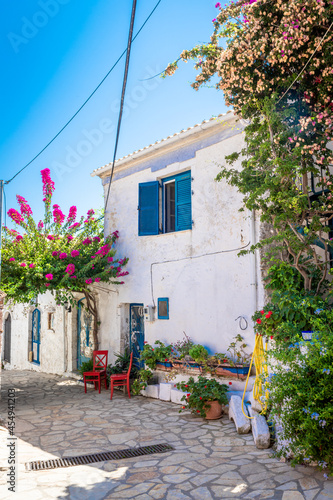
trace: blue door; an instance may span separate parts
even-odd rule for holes
[[[88,362],[92,357],[93,347],[93,334],[92,329],[93,319],[91,314],[87,310],[85,306],[86,304],[86,299],[84,298],[78,301],[77,316],[77,349],[78,357],[77,366],[79,370],[83,362]]]
[[[136,367],[140,368],[144,368],[144,362],[140,360],[140,353],[144,346],[144,325],[143,304],[130,304],[130,350],[133,351],[133,363]]]
[[[32,314],[32,342],[31,351],[33,352],[33,356],[32,361],[37,364],[40,364],[40,318],[41,314],[39,310],[35,309]]]

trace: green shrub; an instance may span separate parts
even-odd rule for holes
[[[176,384],[177,389],[188,393],[182,397],[182,401],[185,401],[185,405],[178,411],[181,412],[187,409],[190,409],[192,413],[198,414],[202,417],[206,417],[207,403],[210,401],[217,401],[221,404],[228,404],[227,396],[226,395],[229,387],[224,384],[220,384],[216,379],[210,379],[200,376],[199,375],[197,383],[192,376],[187,382],[182,381]]]
[[[195,344],[189,351],[189,355],[192,357],[194,361],[200,364],[205,364],[208,358],[209,353],[207,349],[203,346],[199,344]]]
[[[92,371],[93,369],[93,359],[91,359],[85,362],[82,362],[82,363],[78,370],[82,377],[84,372]]]

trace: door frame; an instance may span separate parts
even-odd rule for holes
[[[11,362],[11,314],[9,313],[5,319],[4,322],[4,355],[3,360],[9,363]],[[8,360],[6,357],[7,353],[8,355]]]
[[[144,307],[144,303],[130,303],[129,306],[129,338],[130,352],[134,351],[133,350],[132,341],[132,316],[131,311],[132,313],[132,307],[139,306],[137,307]],[[142,320],[143,329],[142,333],[143,335],[142,346],[139,345],[140,349],[143,349],[144,343],[145,333],[144,324],[144,320]],[[135,359],[133,356],[133,364],[139,368],[144,368],[144,362],[138,362],[138,364],[135,363]]]
[[[32,320],[31,329],[32,327],[31,334],[31,351],[33,352],[34,343],[35,344],[37,344],[37,359],[34,359],[34,355],[32,361],[32,362],[36,364],[40,365],[40,350],[41,340],[40,336],[41,330],[41,313],[39,309],[35,308],[32,313],[32,317],[31,315]],[[37,313],[37,333],[36,331],[37,337],[35,341],[34,339],[34,318]]]

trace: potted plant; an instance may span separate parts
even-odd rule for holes
[[[191,348],[195,345],[191,338],[183,331],[183,340],[178,341],[172,344],[172,364],[174,368],[184,369],[187,364],[186,359],[190,358],[189,357],[189,352]]]
[[[181,412],[187,409],[190,409],[192,413],[197,414],[209,420],[221,418],[223,413],[222,406],[228,404],[227,396],[228,386],[224,384],[220,384],[217,380],[199,376],[197,383],[192,376],[189,379],[187,383],[183,381],[176,384],[177,389],[178,389],[188,393],[181,398],[186,404],[178,411]]]
[[[214,357],[217,359],[218,363],[217,367],[215,369],[215,374],[221,376],[232,377],[236,377],[240,379],[245,379],[249,371],[250,357],[252,357],[243,350],[248,346],[244,341],[244,338],[239,334],[234,337],[227,350],[229,352],[229,356],[224,353],[216,353]]]
[[[152,370],[156,369],[161,369],[172,370],[172,364],[170,359],[172,352],[172,346],[170,345],[166,346],[162,341],[156,340],[154,348],[146,341],[142,351],[140,355],[140,359],[144,361],[147,366]]]

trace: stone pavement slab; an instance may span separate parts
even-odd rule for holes
[[[140,397],[130,398],[117,390],[111,402],[105,389],[99,394],[91,388],[85,395],[83,387],[71,379],[33,372],[3,371],[2,376],[2,400],[0,404],[0,415],[7,421],[7,388],[14,388],[16,394],[15,415],[16,427],[17,489],[15,493],[8,491],[8,430],[0,427],[0,499],[45,500],[51,499],[76,500],[164,499],[169,500],[265,499],[282,500],[324,500],[333,499],[333,480],[323,481],[323,473],[312,467],[298,466],[294,469],[272,457],[270,450],[257,450],[251,436],[237,434],[234,424],[225,417],[220,420],[210,422],[190,414],[179,414],[179,406],[174,403]],[[23,464],[28,461],[79,455],[169,442],[176,449],[171,452],[50,470],[27,472]]]

